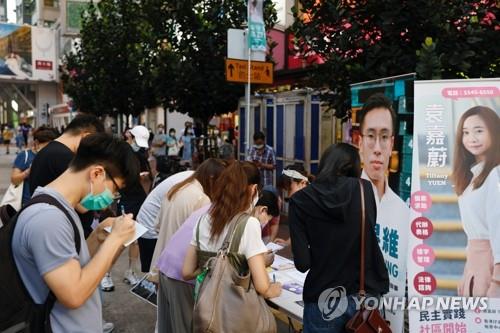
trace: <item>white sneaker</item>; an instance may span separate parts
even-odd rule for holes
[[[103,333],[111,333],[114,329],[114,324],[110,322],[103,322]]]
[[[133,270],[129,269],[125,272],[124,278],[124,282],[129,284],[132,285],[136,285],[139,281]]]
[[[114,285],[113,281],[111,277],[111,273],[107,272],[101,281],[100,286],[102,291],[107,292],[115,291],[114,290]]]

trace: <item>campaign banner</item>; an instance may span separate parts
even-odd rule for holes
[[[410,300],[421,299],[426,301],[414,307],[409,306],[410,332],[433,333],[487,333],[500,332],[500,211],[497,207],[500,203],[500,79],[472,79],[465,80],[415,81],[414,121],[411,210],[408,255],[408,284]]]
[[[254,51],[266,51],[266,34],[264,21],[263,16],[263,0],[248,0],[249,24],[249,34],[248,36],[249,48]]]
[[[57,67],[55,39],[55,31],[47,28],[15,25],[0,23],[0,76],[7,78],[29,80],[55,81]]]

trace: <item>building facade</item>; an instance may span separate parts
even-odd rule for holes
[[[7,0],[0,0],[0,22],[7,22]]]

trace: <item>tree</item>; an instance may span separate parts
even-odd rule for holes
[[[312,54],[320,55],[326,62],[322,65],[316,66],[311,72],[309,83],[314,87],[322,88],[327,87],[331,90],[323,94],[323,98],[335,108],[338,116],[342,116],[350,107],[350,93],[349,84],[367,80],[414,72],[422,79],[443,78],[498,77],[500,73],[500,45],[498,41],[500,26],[498,19],[499,11],[498,1],[492,0],[381,0],[377,1],[357,0],[299,0],[299,6],[293,9],[296,20],[291,29],[295,36],[300,55],[306,57]]]
[[[189,114],[191,117],[201,119],[205,126],[212,116],[234,111],[237,107],[239,98],[244,95],[243,85],[226,82],[224,60],[226,56],[227,32],[228,28],[240,28],[246,20],[247,13],[246,0],[150,0],[148,4],[148,15],[151,19],[156,34],[160,35],[169,42],[173,51],[179,58],[175,74],[175,90],[169,104],[176,111]],[[264,4],[265,8],[265,23],[268,28],[275,24],[277,17],[271,0],[266,0]]]
[[[124,114],[137,116],[147,107],[154,107],[161,103],[163,96],[168,95],[172,85],[168,84],[171,68],[176,62],[176,58],[164,41],[157,38],[150,22],[144,12],[144,2],[131,0],[102,0],[97,5],[91,4],[83,19],[81,33],[81,41],[76,46],[78,51],[67,55],[62,70],[62,77],[65,91],[73,100],[77,108],[83,111],[93,113],[99,116]]]

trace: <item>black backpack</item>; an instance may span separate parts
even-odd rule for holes
[[[32,205],[39,203],[46,203],[54,206],[63,211],[73,226],[75,241],[76,253],[80,252],[81,245],[80,234],[76,224],[69,212],[63,207],[61,203],[51,196],[47,194],[42,194],[34,197],[17,213],[9,219],[8,218],[14,211],[3,206],[0,209],[2,213],[2,220],[4,224],[0,229],[0,332],[5,333],[7,332],[12,333],[18,332],[31,333],[48,333],[52,332],[50,322],[50,313],[55,303],[56,299],[55,295],[50,290],[47,298],[43,304],[36,304],[26,288],[22,280],[13,256],[12,245],[12,240],[18,217],[23,210]]]

